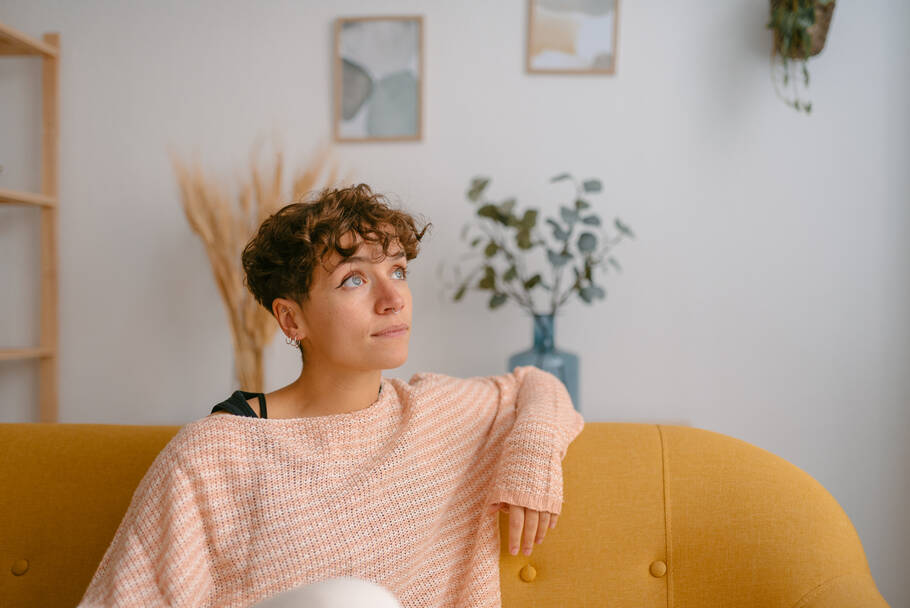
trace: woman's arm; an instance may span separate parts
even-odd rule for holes
[[[488,381],[494,382],[500,389],[499,407],[501,415],[512,421],[504,440],[486,504],[506,503],[555,514],[560,514],[563,498],[562,463],[569,445],[583,429],[584,419],[574,407],[565,385],[554,375],[533,366],[519,366],[510,374],[488,377]]]
[[[583,428],[584,420],[573,404],[566,388],[557,377],[534,366],[518,366],[509,374],[460,378],[432,372],[416,373],[410,381],[427,400],[440,404],[447,418],[454,418],[456,424],[477,429],[483,436],[478,438],[481,462],[492,463],[493,470],[485,507],[504,502],[559,514],[562,498],[562,461],[569,445]]]
[[[173,440],[156,458],[133,494],[130,505],[77,608],[93,608],[123,606],[164,607],[188,607],[204,605],[213,589],[213,568],[208,553],[208,545],[199,505],[194,494],[190,478],[175,455]]]

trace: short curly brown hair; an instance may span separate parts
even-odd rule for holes
[[[301,304],[308,299],[316,263],[322,263],[332,249],[344,258],[354,255],[360,244],[356,242],[349,247],[341,247],[341,236],[354,232],[367,242],[381,243],[384,256],[389,254],[389,246],[397,239],[409,261],[418,256],[420,242],[431,224],[426,224],[419,232],[414,218],[404,211],[391,208],[385,196],[374,192],[366,183],[343,188],[326,188],[317,192],[308,202],[306,194],[296,202],[285,206],[264,220],[243,250],[242,257],[246,286],[260,304],[273,314],[272,305],[276,298],[289,298]]]

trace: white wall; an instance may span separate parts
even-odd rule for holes
[[[60,419],[65,422],[180,424],[202,416],[233,390],[231,343],[224,310],[202,246],[183,216],[166,147],[200,154],[207,166],[233,184],[257,137],[278,133],[295,166],[305,161],[330,131],[332,24],[336,16],[423,14],[425,19],[425,139],[419,143],[336,145],[337,155],[356,176],[435,225],[411,271],[415,310],[409,362],[385,375],[403,378],[425,368],[461,376],[504,373],[508,355],[530,344],[531,323],[513,304],[491,313],[478,293],[457,304],[442,299],[436,266],[464,251],[457,234],[473,210],[463,195],[472,176],[491,175],[491,194],[555,212],[567,191],[547,181],[561,171],[604,180],[605,195],[594,199],[603,218],[622,217],[639,237],[615,249],[625,273],[606,276],[607,301],[590,307],[575,300],[557,320],[557,345],[581,355],[582,409],[588,421],[684,422],[736,437],[780,455],[818,479],[842,505],[859,532],[879,587],[892,606],[910,605],[902,570],[910,558],[910,313],[910,195],[910,42],[910,5],[899,1],[838,2],[825,53],[810,62],[813,115],[799,114],[776,99],[770,78],[766,1],[621,2],[618,67],[615,77],[527,75],[523,69],[527,2],[360,1],[158,2],[2,0],[0,20],[36,37],[49,30],[61,33],[60,232]],[[4,58],[0,63],[0,188],[39,188],[40,61]],[[0,208],[0,344],[28,345],[37,339],[37,211]],[[2,363],[0,369],[0,420],[30,420],[36,393],[34,363]],[[267,391],[289,383],[299,371],[295,354],[278,333],[267,353]]]

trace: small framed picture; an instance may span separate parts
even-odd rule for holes
[[[526,68],[529,73],[570,74],[615,74],[618,32],[618,0],[529,0],[528,33],[526,59]]]
[[[423,16],[377,16],[367,17],[337,18],[335,26],[334,79],[334,140],[340,142],[401,141],[418,141],[422,139]]]

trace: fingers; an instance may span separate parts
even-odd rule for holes
[[[525,508],[514,505],[509,505],[509,539],[510,553],[517,556],[520,541],[525,519]]]
[[[522,536],[522,549],[525,555],[530,555],[538,527],[540,512],[532,509],[525,509],[525,517],[524,528]]]
[[[555,527],[558,515],[550,512],[533,510],[503,502],[487,504],[487,513],[491,514],[501,510],[509,513],[509,552],[516,556],[520,548],[526,555],[530,555],[533,545],[541,543],[544,539],[548,530]]]
[[[542,542],[549,527],[550,513],[548,512],[541,512],[539,522],[535,539],[535,543],[540,544],[538,543]]]

